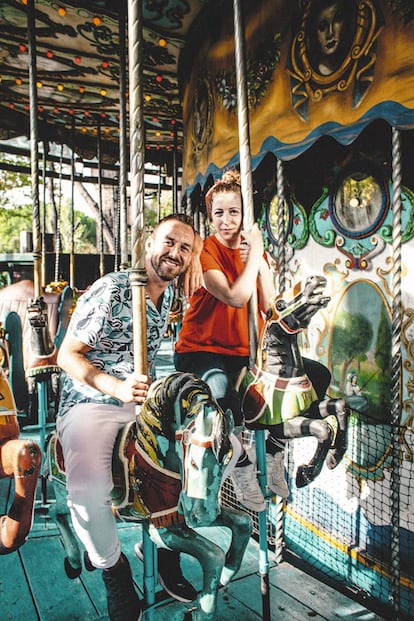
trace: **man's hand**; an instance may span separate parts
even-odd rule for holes
[[[200,260],[200,256],[203,245],[203,242],[199,234],[196,231],[191,262],[183,277],[183,282],[184,294],[188,300],[203,284],[203,272]]]
[[[124,380],[119,382],[117,386],[115,397],[125,403],[129,403],[134,402],[142,404],[146,400],[148,392],[149,386],[151,382],[148,376],[133,373]]]

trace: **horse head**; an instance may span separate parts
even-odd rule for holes
[[[193,374],[185,373],[174,373],[166,378],[158,381],[152,386],[137,422],[137,443],[155,463],[157,467],[181,475],[181,486],[177,507],[178,513],[190,527],[207,526],[213,523],[221,511],[218,495],[224,469],[233,452],[229,436],[233,427],[233,419],[230,411],[224,412],[214,399],[207,384]]]
[[[294,287],[272,299],[266,315],[266,321],[260,339],[257,357],[257,367],[278,376],[285,377],[292,377],[303,374],[302,360],[300,355],[297,338],[298,333],[306,329],[314,315],[328,304],[330,298],[322,294],[327,282],[323,276],[314,275],[294,285]]]
[[[324,296],[323,293],[327,283],[325,276],[313,275],[308,277],[303,281],[296,284],[288,291],[280,294],[273,299],[267,313],[266,318],[267,322],[277,322],[282,329],[288,334],[295,334],[307,328],[312,318],[318,311],[327,306],[331,297]]]

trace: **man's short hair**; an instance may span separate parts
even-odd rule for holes
[[[183,213],[174,213],[166,216],[161,219],[154,227],[153,233],[154,235],[160,225],[166,222],[171,221],[175,221],[183,223],[189,226],[195,231],[193,218]]]

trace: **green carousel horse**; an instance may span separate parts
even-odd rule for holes
[[[189,554],[198,560],[203,570],[203,586],[197,600],[198,605],[193,614],[194,621],[212,621],[216,619],[216,604],[219,585],[226,585],[239,570],[251,533],[251,519],[246,513],[222,506],[218,498],[224,470],[233,454],[231,438],[233,419],[230,411],[224,412],[214,400],[207,384],[192,374],[177,372],[152,384],[146,401],[142,407],[136,421],[127,425],[119,435],[113,457],[113,510],[122,521],[148,522],[150,537],[157,545]],[[52,514],[61,531],[67,555],[65,565],[70,578],[79,575],[81,568],[79,549],[69,524],[69,515],[66,503],[64,462],[58,437],[53,435],[47,445],[46,458],[46,474],[53,483],[57,499]],[[226,551],[193,529],[210,526],[228,527],[231,532],[231,543]]]

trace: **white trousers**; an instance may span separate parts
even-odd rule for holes
[[[67,481],[68,504],[74,529],[89,555],[92,564],[96,567],[103,569],[111,567],[116,564],[121,552],[116,523],[111,506],[111,492],[113,485],[111,464],[114,445],[118,433],[123,426],[135,418],[135,404],[126,404],[122,407],[103,404],[86,403],[75,406],[62,417],[57,418],[57,428],[63,451]]]

